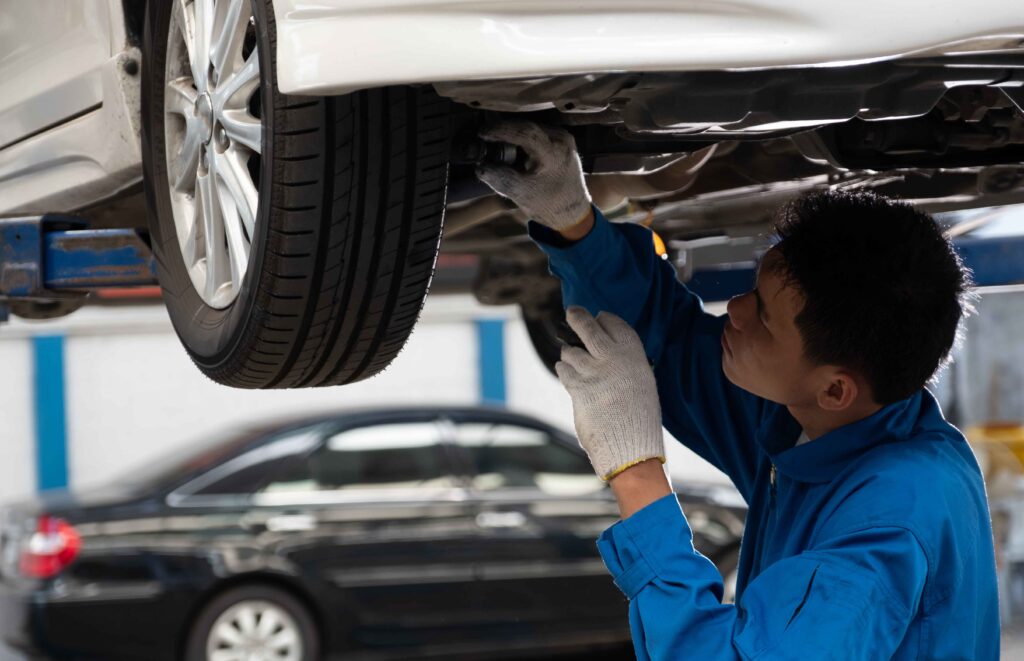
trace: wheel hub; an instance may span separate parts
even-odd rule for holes
[[[230,657],[246,661],[300,661],[303,657],[303,647],[302,636],[297,622],[286,610],[275,604],[261,600],[242,600],[225,609],[215,621],[208,632],[205,646],[207,658]]]
[[[208,93],[202,93],[196,100],[194,112],[200,123],[201,128],[200,133],[202,143],[208,144],[213,136],[214,116],[212,102]]]

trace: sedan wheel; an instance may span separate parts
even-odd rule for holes
[[[249,585],[230,589],[213,598],[201,611],[190,629],[186,643],[186,661],[316,661],[320,655],[318,631],[309,611],[289,593],[268,585]]]

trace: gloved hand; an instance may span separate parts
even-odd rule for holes
[[[627,468],[648,459],[657,458],[664,464],[665,456],[661,422],[661,411],[655,378],[639,336],[622,318],[607,312],[600,312],[596,318],[583,308],[574,306],[567,310],[568,323],[581,339],[586,349],[568,346],[563,348],[560,361],[554,366],[559,379],[569,393],[572,401],[575,426],[580,441],[599,477],[606,482]]]
[[[590,211],[591,197],[586,188],[580,159],[572,135],[564,130],[552,127],[543,127],[531,121],[506,121],[483,130],[478,134],[481,139],[494,142],[504,142],[521,147],[527,153],[526,173],[507,166],[483,165],[476,168],[477,177],[498,193],[510,199],[531,218],[555,230],[566,229],[580,222]]]

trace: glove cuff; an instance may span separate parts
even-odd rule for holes
[[[557,231],[565,230],[578,224],[590,213],[592,201],[585,190],[583,196],[573,201],[568,207],[556,210],[549,210],[540,211],[535,218],[539,223]]]
[[[663,466],[666,462],[666,458],[663,456],[657,456],[653,457],[647,457],[630,461],[621,465],[613,470],[602,476],[600,476],[603,481],[607,482],[627,469],[651,459],[658,459]]]

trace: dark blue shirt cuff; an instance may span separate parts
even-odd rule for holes
[[[692,534],[675,493],[670,493],[649,504],[629,517],[616,523],[602,532],[597,541],[598,550],[614,582],[628,599],[633,599],[640,590],[661,574],[662,566],[672,554],[678,554],[681,548],[687,547],[692,551]]]

